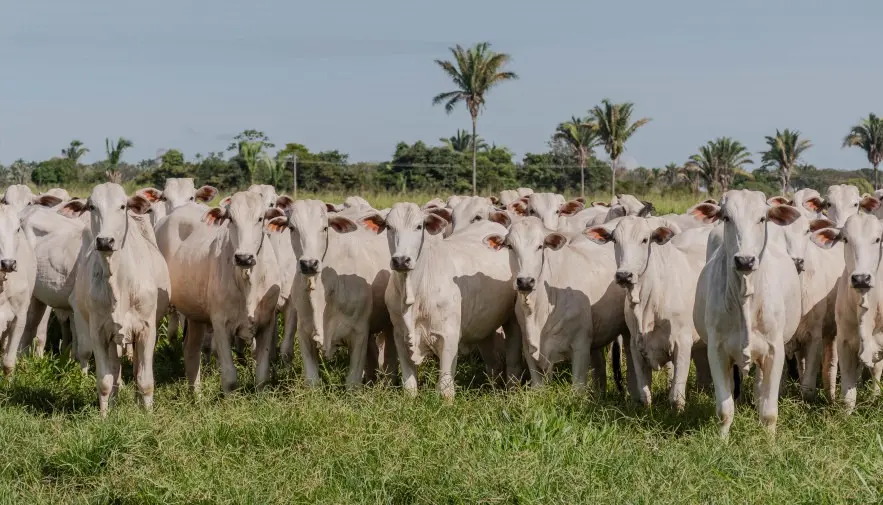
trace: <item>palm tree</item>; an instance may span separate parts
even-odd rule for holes
[[[285,161],[280,158],[275,158],[269,155],[265,152],[260,152],[258,162],[263,164],[267,171],[270,177],[270,181],[273,186],[278,188],[282,172],[285,166]]]
[[[248,174],[249,184],[254,184],[254,176],[258,167],[258,162],[260,161],[262,154],[263,144],[259,141],[240,140],[238,144],[238,154],[240,158],[245,164]]]
[[[121,183],[121,173],[116,169],[119,163],[122,155],[125,150],[134,146],[132,141],[120,136],[115,144],[108,138],[106,138],[106,150],[108,167],[106,173],[109,182]]]
[[[472,120],[472,138],[477,138],[476,125],[479,113],[486,104],[485,96],[490,89],[504,81],[517,79],[519,77],[514,72],[502,71],[503,67],[511,61],[511,55],[504,53],[497,53],[491,50],[488,42],[481,42],[467,50],[459,45],[449,49],[455,61],[434,60],[452,80],[456,86],[456,90],[438,94],[433,99],[433,105],[444,104],[446,112],[450,114],[458,103],[464,102]],[[472,148],[473,182],[473,195],[477,194],[476,172],[477,146],[474,142]]]
[[[852,127],[849,134],[844,138],[843,147],[859,147],[866,152],[867,158],[873,167],[874,171],[874,183],[875,189],[879,189],[879,175],[878,168],[883,159],[883,119],[872,113],[860,124]]]
[[[754,163],[749,158],[750,154],[744,145],[727,137],[721,137],[707,143],[699,148],[699,153],[691,156],[685,165],[689,170],[697,174],[705,180],[710,191],[716,193],[719,189],[720,193],[726,192],[736,174],[747,174],[742,167],[747,164]]]
[[[669,163],[663,168],[662,177],[666,186],[671,187],[678,185],[678,183],[688,179],[687,172],[685,168],[675,163]]]
[[[649,122],[649,118],[638,119],[632,123],[631,120],[634,104],[630,102],[615,104],[608,99],[603,99],[601,105],[595,107],[589,111],[593,121],[589,123],[599,136],[611,161],[612,176],[611,183],[611,192],[615,195],[616,164],[619,157],[625,149],[625,143],[638,129]]]
[[[69,147],[61,150],[63,156],[67,159],[73,162],[74,165],[78,164],[80,158],[88,152],[90,152],[88,148],[84,147],[82,142],[78,140],[72,140]]]
[[[448,148],[456,152],[464,153],[472,150],[473,144],[472,139],[474,138],[469,134],[467,130],[459,129],[456,135],[448,138],[440,138],[439,140]],[[488,145],[481,137],[477,137],[477,144],[476,149],[481,151],[488,150]]]
[[[784,196],[789,189],[793,169],[803,153],[813,145],[808,139],[800,139],[800,131],[786,129],[780,132],[778,129],[775,136],[766,136],[765,141],[768,147],[766,151],[760,152],[761,156],[762,168],[775,167],[779,173],[781,184],[781,192]]]
[[[590,118],[580,118],[573,116],[570,120],[559,124],[553,136],[553,140],[560,141],[571,149],[577,157],[581,173],[581,196],[585,198],[585,174],[588,158],[594,148],[600,146],[602,143],[597,131],[593,125]]]
[[[29,180],[35,164],[27,162],[22,159],[18,159],[13,162],[9,169],[12,184],[26,184]]]

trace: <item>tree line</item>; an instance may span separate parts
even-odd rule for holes
[[[545,152],[526,154],[517,162],[508,148],[488,143],[478,135],[478,118],[485,109],[490,90],[503,83],[519,78],[509,67],[512,61],[510,54],[494,52],[486,41],[467,48],[458,45],[450,49],[451,60],[434,60],[455,87],[432,97],[432,102],[451,114],[459,104],[464,104],[471,119],[471,131],[459,130],[436,145],[397,143],[390,160],[377,163],[351,162],[347,153],[337,150],[313,152],[301,143],[287,143],[273,153],[276,146],[261,130],[248,129],[233,138],[225,150],[193,155],[188,161],[180,149],[169,149],[156,158],[131,163],[123,160],[124,153],[135,144],[125,137],[105,140],[105,159],[91,164],[80,163],[89,148],[77,139],[61,150],[61,155],[42,161],[16,160],[8,166],[0,165],[0,184],[32,183],[42,187],[88,185],[107,180],[161,186],[168,177],[192,177],[200,184],[210,184],[229,191],[256,183],[271,184],[284,192],[293,187],[296,166],[297,187],[308,192],[429,192],[438,193],[495,192],[506,188],[526,186],[536,190],[587,194],[608,191],[644,194],[675,191],[718,194],[731,188],[749,188],[777,194],[805,187],[820,189],[835,183],[851,183],[867,189],[879,188],[879,166],[883,159],[883,119],[872,113],[848,131],[842,145],[863,149],[872,168],[849,171],[816,168],[804,159],[813,144],[798,131],[787,128],[765,138],[766,149],[758,153],[758,164],[743,143],[725,136],[710,140],[684,160],[661,167],[626,170],[618,164],[629,140],[649,123],[651,118],[633,118],[636,106],[631,102],[618,103],[605,99],[582,116],[575,115],[557,125],[551,133]],[[602,151],[608,161],[597,158]]]

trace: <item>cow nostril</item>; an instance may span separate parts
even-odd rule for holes
[[[535,288],[536,284],[535,278],[531,277],[518,277],[516,280],[516,285],[519,291],[531,291]]]
[[[854,288],[870,288],[872,283],[871,275],[867,274],[852,274],[851,277],[851,283]]]
[[[253,254],[235,254],[234,259],[237,266],[246,267],[254,266],[257,263]]]
[[[96,240],[96,249],[100,251],[111,251],[113,247],[115,242],[114,238],[110,237],[97,237]]]
[[[742,271],[748,271],[753,270],[757,259],[753,256],[734,256],[734,263],[737,270]]]
[[[804,271],[805,267],[805,262],[803,258],[794,258],[793,260],[798,273],[802,273]]]
[[[307,274],[312,274],[317,273],[319,261],[316,259],[299,259],[299,267],[302,273]]]
[[[615,274],[615,281],[619,284],[629,284],[633,283],[633,275],[631,272],[623,271],[617,271]]]
[[[17,264],[16,260],[0,260],[0,271],[7,273],[13,272],[17,270]]]
[[[412,268],[412,259],[408,256],[393,256],[391,259],[391,267],[395,270],[406,270]]]

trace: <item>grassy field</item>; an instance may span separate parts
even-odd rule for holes
[[[526,503],[873,503],[883,501],[883,403],[861,392],[856,413],[847,417],[838,406],[821,400],[811,405],[799,400],[792,383],[781,403],[778,435],[773,440],[760,427],[749,396],[739,408],[729,440],[719,439],[712,397],[689,388],[687,410],[681,415],[667,407],[663,373],[657,374],[652,409],[639,408],[609,385],[607,391],[571,392],[565,371],[543,390],[499,389],[485,383],[477,357],[462,360],[457,376],[458,396],[448,405],[434,392],[435,364],[430,362],[421,369],[421,394],[414,400],[386,384],[355,392],[344,392],[345,355],[323,364],[326,388],[306,390],[298,361],[292,368],[278,368],[273,386],[261,393],[253,392],[253,363],[240,364],[241,392],[222,399],[217,368],[212,364],[204,369],[204,397],[195,401],[188,394],[179,352],[163,339],[157,351],[156,410],[146,414],[135,405],[133,387],[127,383],[107,420],[99,420],[94,380],[60,357],[23,358],[13,381],[0,381],[0,503]],[[654,201],[661,212],[682,210],[692,201]],[[378,208],[386,205],[382,199],[370,199]],[[342,201],[335,195],[320,195],[330,201]],[[752,391],[750,378],[743,391]]]

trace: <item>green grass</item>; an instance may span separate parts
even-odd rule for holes
[[[255,394],[251,364],[240,365],[242,391],[222,399],[216,367],[205,369],[204,394],[200,400],[190,399],[177,352],[163,342],[157,352],[156,410],[148,414],[135,405],[133,387],[127,383],[107,420],[98,419],[93,379],[59,357],[23,358],[13,382],[0,385],[0,503],[404,503],[784,503],[879,502],[883,497],[883,419],[878,401],[866,400],[851,417],[825,402],[808,405],[796,398],[793,383],[781,405],[778,436],[773,440],[762,430],[750,405],[741,405],[729,441],[718,438],[712,397],[689,388],[688,409],[679,415],[665,404],[664,375],[658,373],[653,408],[643,410],[615,391],[573,393],[564,373],[541,391],[496,389],[483,381],[477,358],[466,358],[458,371],[458,396],[448,405],[432,389],[434,363],[427,364],[421,374],[425,387],[415,400],[387,384],[349,393],[342,389],[346,360],[340,355],[323,367],[327,388],[312,391],[303,386],[299,365],[278,372],[270,390]]]

